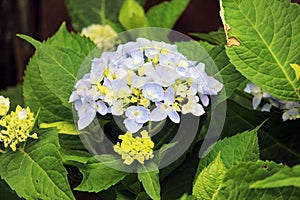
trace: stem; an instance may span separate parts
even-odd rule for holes
[[[0,148],[0,153],[6,153],[6,151],[1,149]]]
[[[105,8],[106,4],[105,6],[105,0],[101,0],[100,16],[101,20],[101,24],[104,25],[106,24],[105,10],[106,6]]]
[[[152,121],[149,121],[148,124],[148,132],[151,133],[152,129]]]
[[[150,134],[155,132],[164,122],[164,120],[160,121],[152,130],[152,123],[153,122],[149,121],[149,125],[147,126],[149,126],[148,131]]]

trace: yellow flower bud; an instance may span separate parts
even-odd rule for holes
[[[9,146],[14,152],[16,149],[18,144],[26,141],[28,137],[30,137],[34,139],[38,138],[36,133],[32,134],[29,133],[34,125],[35,120],[34,115],[27,106],[25,109],[18,105],[15,111],[13,111],[9,114],[4,116],[0,121],[0,125],[2,126],[0,134],[0,142],[4,142],[4,147],[8,147]]]
[[[118,138],[122,140],[121,144],[119,141],[115,146],[114,144],[114,151],[120,155],[121,155],[122,159],[124,160],[123,163],[129,165],[133,163],[135,159],[136,160],[143,165],[145,160],[148,160],[154,157],[153,153],[154,143],[149,136],[147,130],[146,132],[145,130],[141,132],[142,137],[136,136],[138,137],[133,137],[131,133],[127,132],[123,135],[118,136],[120,137]]]

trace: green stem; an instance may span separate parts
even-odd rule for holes
[[[101,20],[101,24],[104,25],[106,24],[105,10],[106,6],[105,4],[105,0],[101,0],[100,16]]]
[[[151,133],[152,129],[152,121],[149,121],[148,124],[148,133]]]
[[[150,134],[155,132],[164,122],[164,120],[160,121],[152,130],[152,122],[151,121],[147,122],[149,123],[148,127],[149,125],[148,131]]]

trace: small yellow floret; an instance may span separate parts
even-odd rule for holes
[[[8,146],[14,151],[16,150],[17,146],[18,143],[26,141],[28,137],[30,137],[34,139],[38,138],[36,133],[32,134],[30,134],[30,132],[34,124],[35,118],[34,120],[34,115],[27,106],[26,110],[20,106],[17,106],[15,111],[13,111],[8,115],[4,116],[0,121],[0,125],[4,128],[6,128],[0,131],[0,142],[4,142],[4,147],[8,147]]]
[[[182,111],[181,110],[181,109],[178,103],[176,102],[172,104],[172,108],[173,108],[178,112]]]
[[[144,164],[144,161],[150,159],[154,157],[153,153],[154,143],[149,136],[147,131],[143,130],[145,131],[141,131],[141,136],[143,137],[136,136],[138,137],[133,137],[131,133],[127,132],[123,135],[118,136],[120,137],[118,138],[122,140],[121,144],[119,141],[115,146],[114,144],[114,151],[119,154],[120,154],[123,160],[124,160],[124,164],[130,165],[135,160],[136,160],[142,164]]]
[[[99,84],[97,86],[97,90],[99,91],[100,95],[106,95],[109,91],[109,89],[105,86],[103,86]]]
[[[149,99],[145,98],[141,95],[141,96],[140,100],[139,105],[141,105],[147,108],[150,104],[150,103]]]

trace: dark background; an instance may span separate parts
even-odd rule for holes
[[[15,36],[18,33],[26,34],[40,41],[47,39],[55,33],[63,21],[66,21],[68,29],[72,31],[70,20],[64,1],[65,0],[0,0],[0,84],[0,90],[12,86],[22,83],[24,70],[30,58],[34,53],[34,48],[24,41]],[[219,17],[219,0],[191,0],[191,1],[184,13],[175,25],[174,29],[185,34],[196,32],[206,33],[217,30],[221,25],[221,21]],[[164,0],[148,0],[144,6],[146,10],[152,6]],[[294,2],[300,2],[300,0],[294,0]]]

